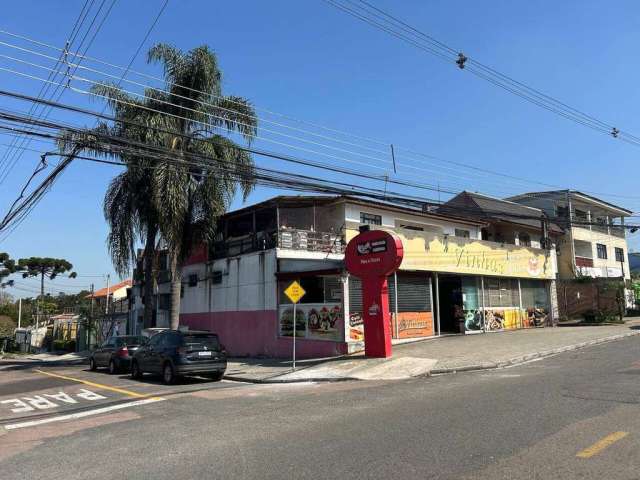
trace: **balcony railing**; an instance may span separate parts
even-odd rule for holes
[[[305,230],[293,229],[281,229],[278,233],[278,248],[330,253],[344,253],[345,243],[342,235],[326,232],[317,232]]]
[[[581,257],[576,255],[575,259],[575,263],[577,267],[593,267],[594,263],[592,258],[585,257]]]

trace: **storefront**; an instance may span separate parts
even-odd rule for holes
[[[546,326],[550,310],[549,282],[541,280],[472,276],[438,275],[439,288],[440,322],[442,332],[459,333],[473,333],[524,328],[541,327]]]

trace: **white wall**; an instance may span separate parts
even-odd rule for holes
[[[183,267],[184,295],[181,302],[181,314],[210,312],[276,310],[277,304],[276,251],[273,249],[220,260],[216,260],[208,267],[203,263]],[[210,278],[213,271],[222,271],[222,282],[218,284],[212,284]],[[189,287],[188,282],[190,274],[197,274],[199,280],[197,286]]]
[[[375,215],[380,215],[382,218],[382,226],[391,229],[396,228],[396,221],[405,222],[419,226],[424,226],[426,231],[431,226],[442,228],[442,233],[454,236],[456,228],[470,231],[470,238],[475,239],[480,239],[480,229],[476,226],[463,223],[458,223],[451,220],[442,220],[435,218],[422,216],[418,214],[402,213],[372,206],[368,206],[353,204],[347,204],[345,210],[345,218],[346,222],[360,223],[360,212],[363,212]]]

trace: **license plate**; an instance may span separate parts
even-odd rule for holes
[[[208,351],[202,351],[197,354],[201,357],[210,357],[212,356],[212,352]]]

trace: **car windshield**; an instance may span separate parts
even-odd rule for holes
[[[219,350],[219,343],[217,335],[213,334],[201,334],[199,335],[184,335],[183,338],[184,342],[184,346],[190,351],[207,350]]]
[[[137,336],[121,336],[123,337],[118,337],[116,340],[116,344],[118,347],[129,346],[139,345],[144,344],[144,340],[143,337]]]

